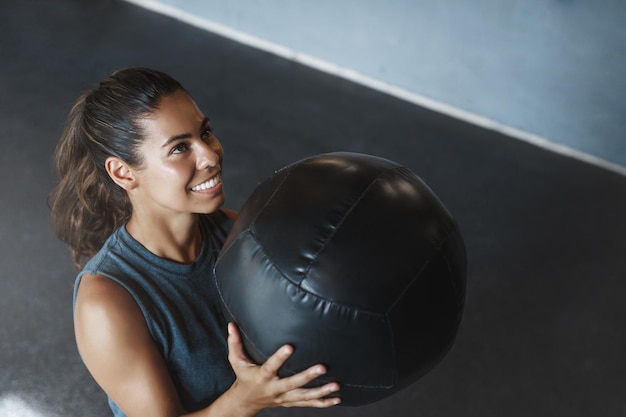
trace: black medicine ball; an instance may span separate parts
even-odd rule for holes
[[[389,396],[417,380],[438,364],[452,347],[461,319],[465,296],[466,256],[462,235],[449,212],[426,184],[411,171],[392,161],[368,155],[349,153],[332,153],[310,157],[281,169],[258,186],[244,205],[225,243],[216,265],[217,286],[229,316],[239,327],[247,354],[261,364],[281,346],[288,343],[296,349],[279,374],[291,375],[319,362],[329,369],[314,385],[335,381],[341,384],[342,405],[354,406],[370,403]]]

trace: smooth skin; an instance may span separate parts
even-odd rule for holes
[[[316,365],[291,377],[281,378],[276,373],[294,351],[290,345],[283,346],[262,365],[256,365],[245,354],[239,332],[234,324],[228,324],[228,359],[236,375],[234,384],[206,409],[190,413],[183,409],[166,366],[151,337],[142,312],[130,294],[114,281],[99,275],[84,274],[77,295],[74,318],[76,339],[83,361],[99,385],[129,417],[149,416],[160,417],[187,416],[251,417],[268,407],[308,407],[323,408],[337,405],[339,398],[323,398],[339,389],[337,382],[314,388],[302,387],[327,371],[323,365]],[[139,150],[144,159],[139,167],[131,167],[122,160],[112,157],[107,160],[106,167],[111,178],[127,192],[133,206],[133,213],[126,227],[134,238],[156,255],[180,263],[191,263],[199,255],[202,243],[198,222],[198,213],[210,213],[220,209],[224,201],[221,179],[223,152],[221,145],[210,129],[209,123],[188,94],[180,91],[162,99],[160,109],[143,123],[146,139]],[[201,190],[194,187],[211,179],[211,188]],[[233,218],[234,212],[224,210]]]

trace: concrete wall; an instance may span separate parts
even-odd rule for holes
[[[523,0],[511,1],[489,0],[412,0],[243,0],[232,2],[213,0],[130,0],[142,4],[172,6],[189,18],[214,22],[234,30],[332,64],[400,89],[435,107],[506,126],[591,154],[626,167],[626,99],[626,2],[622,0],[601,0],[594,2],[570,0]]]

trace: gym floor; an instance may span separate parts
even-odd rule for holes
[[[397,161],[415,172],[430,185],[457,219],[466,239],[469,266],[466,311],[455,346],[441,364],[414,385],[383,401],[361,408],[336,408],[329,410],[267,410],[263,416],[534,416],[626,416],[626,334],[624,330],[626,283],[626,177],[431,112],[391,97],[250,48],[121,1],[103,0],[2,1],[0,48],[0,138],[0,189],[2,201],[0,224],[0,416],[41,417],[110,416],[105,398],[80,361],[73,338],[71,300],[75,272],[67,249],[51,234],[46,198],[55,181],[52,154],[69,109],[79,94],[119,67],[139,65],[165,70],[181,81],[212,120],[226,151],[225,180],[228,206],[238,210],[257,183],[282,166],[313,154],[340,150],[367,153]]]

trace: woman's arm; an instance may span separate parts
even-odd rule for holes
[[[82,279],[77,295],[74,318],[76,341],[82,358],[89,371],[99,385],[128,416],[149,416],[167,417],[181,415],[184,411],[179,401],[177,393],[164,362],[152,339],[140,308],[132,297],[122,286],[103,276],[86,274]]]
[[[321,398],[340,388],[334,382],[318,388],[305,389],[301,387],[320,375],[324,370],[322,366],[316,366],[288,378],[279,378],[276,373],[292,352],[291,347],[285,346],[280,349],[261,366],[252,363],[245,355],[236,326],[229,324],[229,360],[237,377],[235,383],[208,408],[194,413],[185,414],[166,366],[149,333],[143,314],[130,294],[115,282],[99,275],[86,274],[82,279],[77,296],[74,321],[77,344],[83,360],[98,384],[129,417],[142,416],[168,417],[181,416],[196,417],[227,416],[252,417],[265,408],[284,406],[328,407],[336,404],[337,399],[325,399]]]

